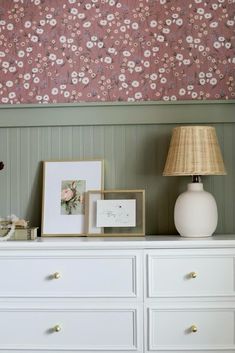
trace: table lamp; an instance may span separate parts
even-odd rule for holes
[[[217,227],[218,215],[216,202],[213,196],[208,192],[204,191],[200,176],[207,175],[225,175],[226,173],[219,145],[216,134],[215,128],[211,126],[181,126],[173,129],[173,132],[163,174],[165,176],[192,176],[192,182],[188,184],[187,191],[183,193],[177,198],[174,210],[174,219],[176,228],[180,235],[186,237],[207,237],[212,235]]]

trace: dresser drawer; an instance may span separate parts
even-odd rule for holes
[[[151,308],[148,312],[148,324],[149,328],[148,335],[148,351],[167,351],[188,352],[193,351],[208,352],[215,351],[224,352],[228,350],[235,351],[234,332],[235,329],[234,320],[235,309],[195,309],[165,310]]]
[[[175,297],[179,296],[183,297],[188,296],[194,297],[207,296],[230,296],[235,295],[234,288],[234,258],[233,254],[220,252],[211,252],[204,253],[201,251],[180,251],[175,250],[170,252],[153,251],[148,253],[147,258],[147,297]]]
[[[67,256],[53,256],[53,254],[49,257],[41,256],[27,257],[29,256],[0,258],[0,275],[1,281],[0,296],[15,297],[74,297],[87,298],[91,297],[126,298],[135,298],[139,296],[141,292],[139,286],[141,285],[142,277],[140,254],[126,251],[120,252],[111,251],[87,252],[84,251],[76,255],[71,253]]]
[[[127,352],[131,351],[142,352],[142,342],[141,338],[142,322],[142,314],[141,309],[136,306],[132,307],[123,307],[119,305],[114,308],[106,306],[97,308],[93,306],[73,309],[53,309],[37,309],[0,310],[0,352],[19,350],[25,352],[42,351],[53,351],[57,353],[63,351],[67,352],[70,351],[82,352],[87,351],[105,351],[109,352],[116,351]]]

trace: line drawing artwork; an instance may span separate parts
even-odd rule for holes
[[[124,200],[97,200],[97,205],[96,222],[97,227],[136,227],[136,199],[126,199],[128,200],[122,199]]]

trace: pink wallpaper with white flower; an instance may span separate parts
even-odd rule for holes
[[[233,99],[235,95],[235,0],[82,0],[0,0],[0,104],[31,103],[59,103],[105,101],[135,101],[225,99]]]

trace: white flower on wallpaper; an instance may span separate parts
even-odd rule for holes
[[[224,99],[233,99],[235,95],[235,26],[235,0],[119,0],[0,0],[0,104],[29,103],[90,102],[95,101],[134,101]]]

